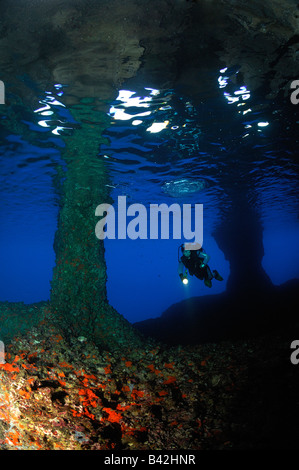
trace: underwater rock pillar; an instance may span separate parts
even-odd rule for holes
[[[252,299],[272,286],[270,279],[262,267],[262,260],[264,255],[263,238],[263,231],[261,221],[254,208],[249,205],[245,196],[240,192],[232,198],[232,205],[229,211],[223,215],[223,219],[214,232],[214,235],[219,247],[224,253],[230,264],[230,274],[227,285],[227,291],[240,294],[248,294]]]
[[[95,236],[95,225],[98,220],[95,216],[95,208],[102,203],[112,203],[107,184],[109,180],[105,165],[98,155],[101,139],[101,133],[107,124],[107,118],[104,112],[94,112],[91,107],[78,105],[70,109],[74,118],[80,123],[81,127],[75,130],[73,135],[65,138],[65,148],[62,155],[67,165],[67,170],[63,188],[63,194],[54,246],[56,254],[56,265],[54,269],[51,290],[51,303],[55,321],[63,328],[67,335],[77,337],[81,335],[91,338],[99,345],[111,349],[129,341],[134,343],[137,338],[137,334],[131,325],[108,304],[106,292],[106,267],[104,255],[104,243]]]

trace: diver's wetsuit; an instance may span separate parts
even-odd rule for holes
[[[205,253],[202,248],[199,250],[191,250],[191,254],[190,257],[187,257],[183,254],[180,260],[188,270],[191,275],[195,275],[199,280],[204,280],[206,285],[210,286],[211,281],[214,277],[208,265],[206,264],[210,257]]]
[[[212,287],[212,282],[211,282],[213,278],[219,281],[223,281],[223,279],[220,275],[217,270],[213,270],[213,273],[208,265],[210,257],[203,248],[196,250],[185,250],[182,244],[180,247],[183,253],[183,254],[179,260],[178,272],[181,279],[184,284],[188,283],[187,275],[188,271],[191,276],[195,275],[199,280],[204,280],[204,284],[208,287]]]

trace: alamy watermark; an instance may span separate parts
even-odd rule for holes
[[[5,87],[4,82],[0,80],[0,105],[3,104],[5,104]]]
[[[292,364],[297,365],[298,365],[299,361],[299,340],[293,340],[290,346],[290,348],[294,350],[291,354],[290,356],[290,360]]]
[[[0,341],[0,364],[4,364],[5,362],[5,347],[3,341]]]
[[[126,196],[118,196],[117,212],[111,204],[101,204],[96,208],[95,215],[103,218],[96,224],[95,231],[97,238],[101,240],[107,239],[124,239],[128,238],[132,240],[141,239],[169,239],[171,238],[181,240],[182,236],[188,242],[184,244],[187,250],[198,250],[203,244],[203,204],[195,204],[193,208],[191,204],[183,204],[181,208],[180,204],[174,203],[169,206],[165,203],[157,204],[150,204],[149,210],[142,204],[136,203],[132,204],[127,207],[126,200]],[[170,215],[172,215],[172,225],[171,227]]]
[[[293,80],[290,85],[291,90],[295,90],[291,93],[290,98],[292,104],[297,105],[299,102],[299,80]]]

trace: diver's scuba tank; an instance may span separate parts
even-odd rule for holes
[[[181,244],[178,248],[178,260],[180,263],[180,248],[182,253],[184,252],[184,244]]]

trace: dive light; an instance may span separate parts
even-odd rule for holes
[[[186,276],[181,273],[180,276],[180,278],[183,284],[187,285],[188,284],[188,280],[187,276]]]

